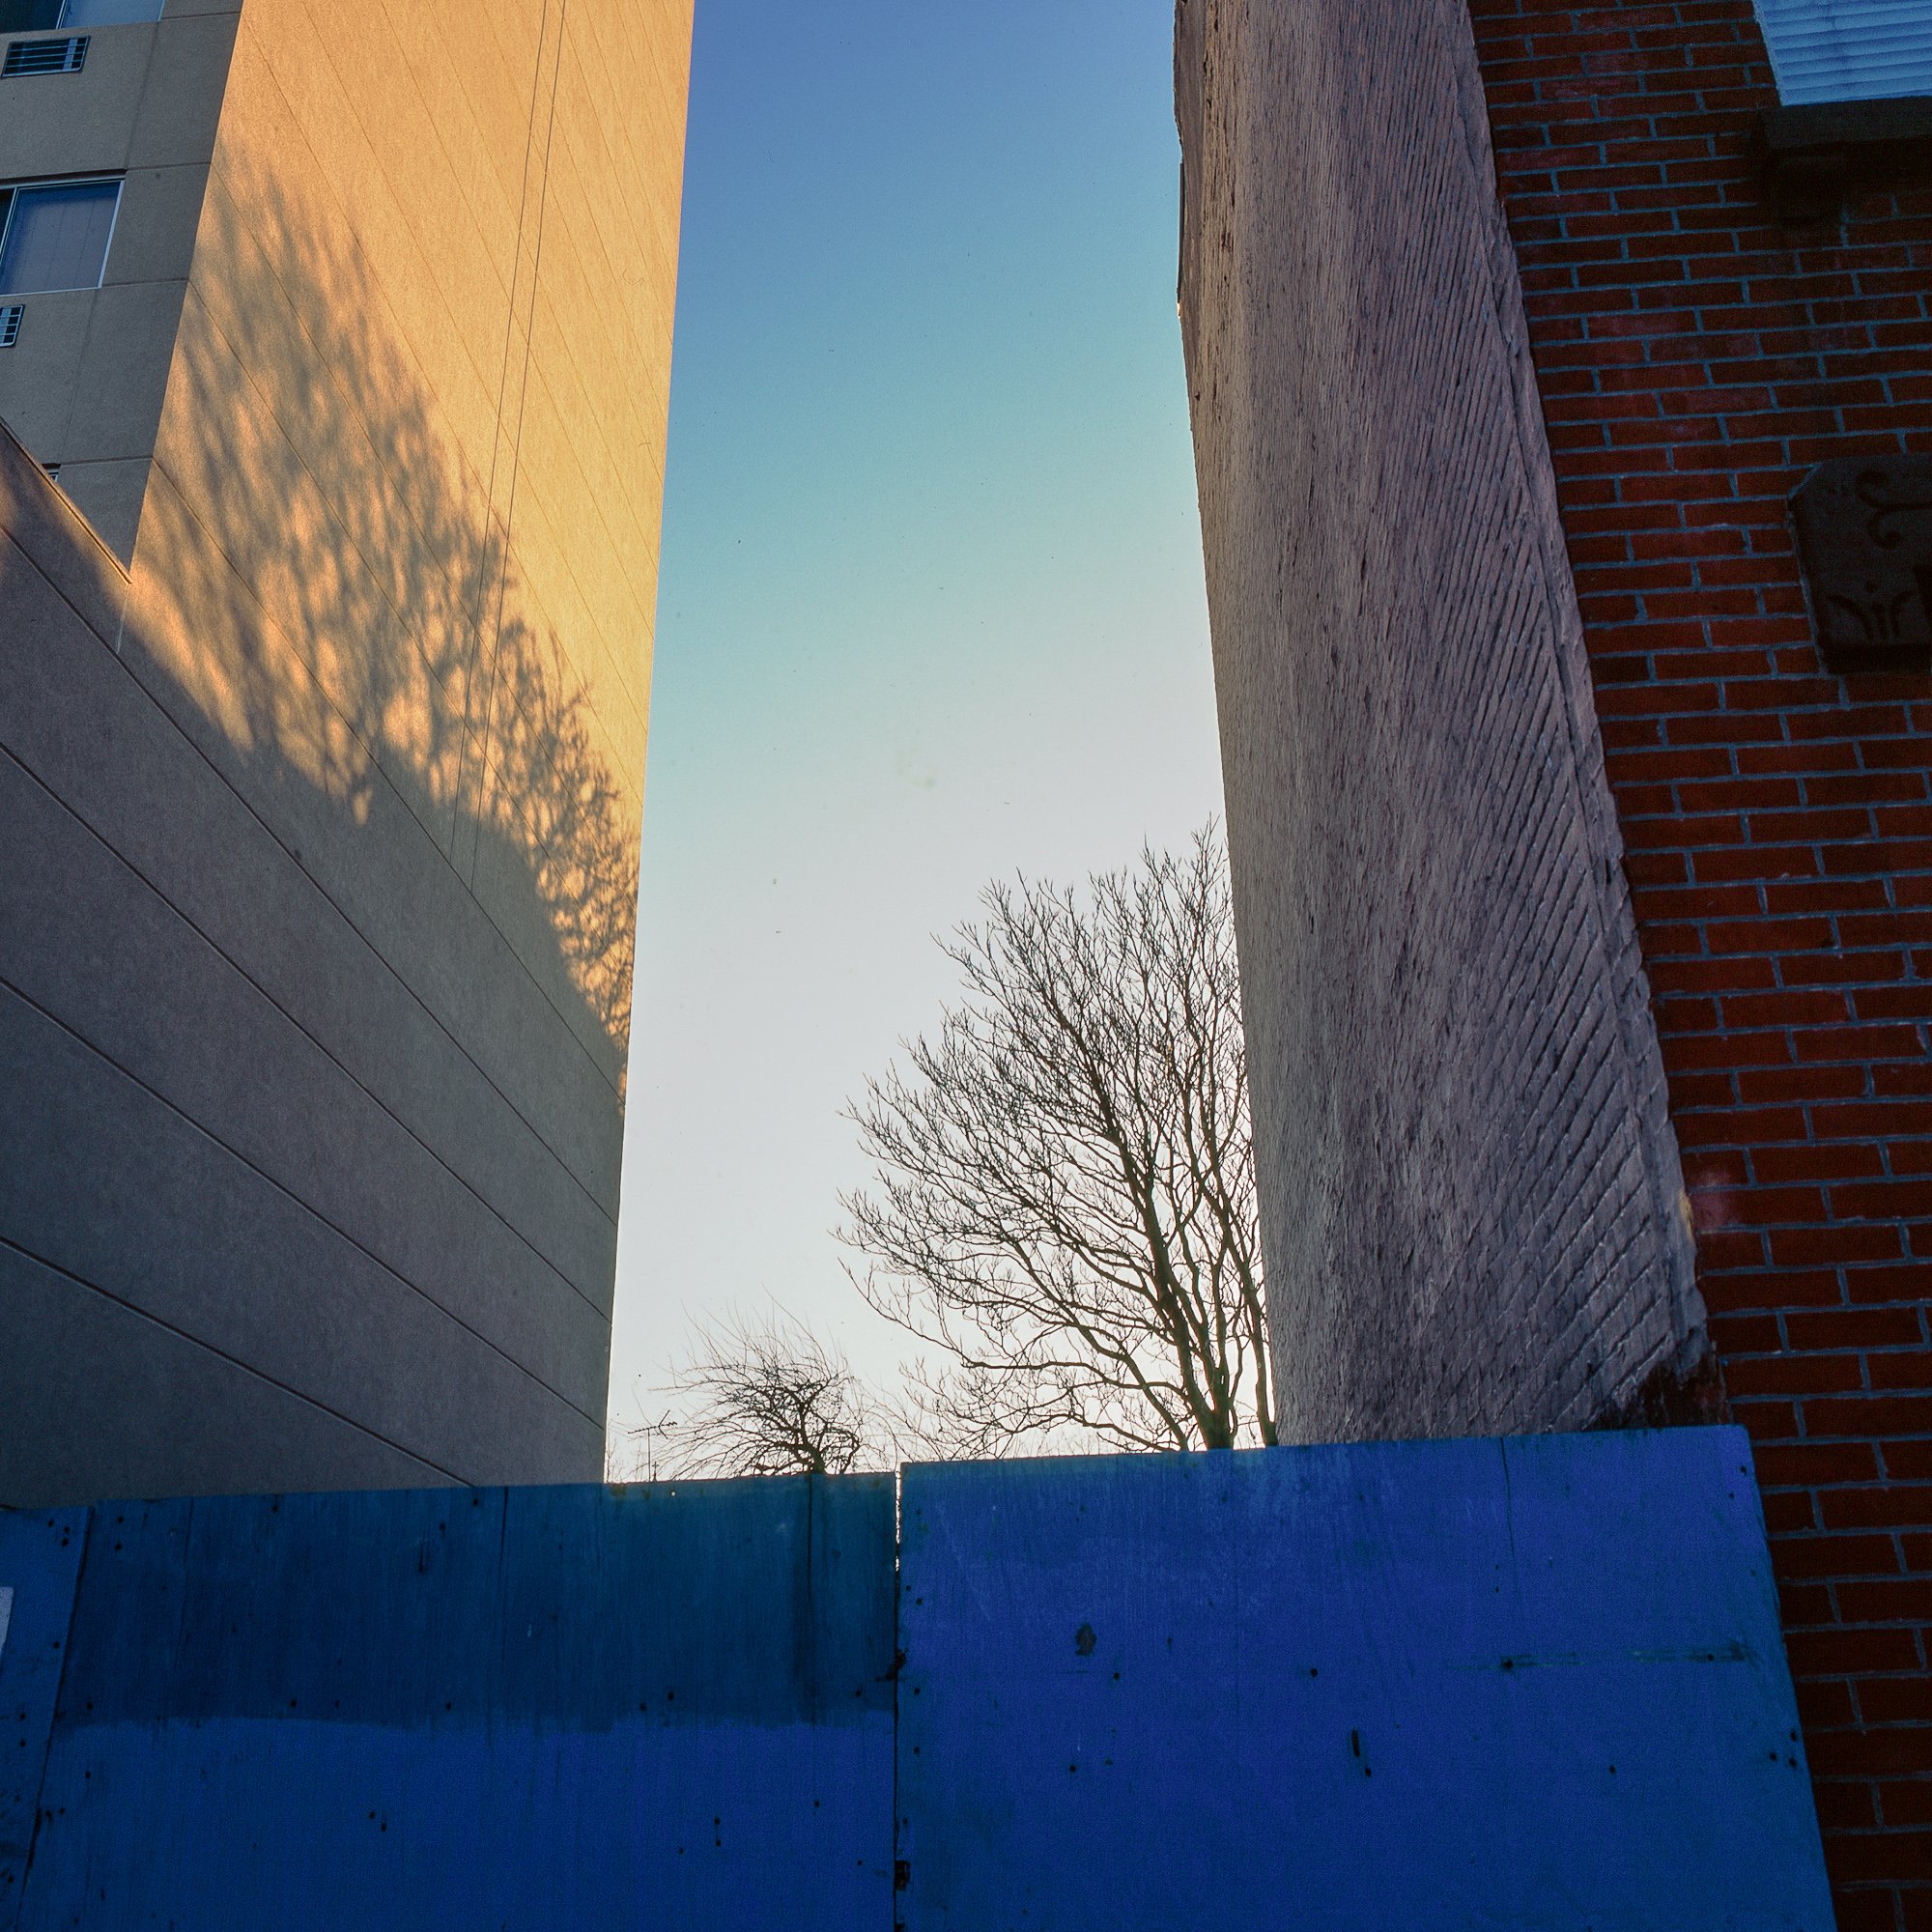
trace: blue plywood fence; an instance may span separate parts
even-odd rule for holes
[[[889,1477],[611,1492],[583,1488],[235,1499],[97,1508],[89,1514],[61,1686],[22,1878],[21,1928],[116,1927],[568,1928],[886,1925],[892,1915],[894,1484]],[[77,1542],[75,1518],[12,1520],[0,1559],[14,1566],[14,1625],[0,1659],[0,1701],[12,1714],[15,1664],[28,1664],[44,1714],[43,1634],[68,1621],[53,1605],[23,1632],[20,1615],[63,1580],[53,1550]]]
[[[1831,1932],[1830,1909],[1745,1438],[1700,1432],[915,1467],[892,1478],[213,1500],[0,1518],[0,1927],[878,1928],[1116,1932],[1205,1926]]]
[[[1833,1920],[1747,1442],[1734,1429],[908,1469],[902,1498],[899,1850],[911,1883],[903,1918],[919,1931],[1106,1927],[1549,1928],[1549,1932],[1830,1932]]]

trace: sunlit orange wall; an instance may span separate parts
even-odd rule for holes
[[[671,332],[691,0],[246,0],[135,559],[140,600],[163,618],[178,673],[237,743],[269,735],[308,776],[359,805],[380,775],[431,836],[611,1087],[620,1084],[627,1032],[629,936],[644,748]]]

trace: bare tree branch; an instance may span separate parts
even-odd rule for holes
[[[877,1172],[874,1189],[846,1196],[840,1237],[862,1260],[847,1271],[872,1307],[927,1346],[905,1369],[910,1407],[902,1428],[937,1454],[996,1455],[1028,1445],[1194,1448],[1275,1439],[1237,975],[1224,852],[1211,824],[1182,856],[1146,852],[1136,871],[1094,877],[1087,896],[1026,879],[984,894],[985,923],[961,927],[946,948],[963,977],[960,1002],[849,1110]]]
[[[878,1449],[883,1418],[842,1353],[780,1310],[758,1321],[739,1315],[695,1328],[690,1351],[669,1383],[678,1407],[631,1435],[643,1437],[644,1473],[670,1478],[743,1475],[831,1474],[848,1472]]]

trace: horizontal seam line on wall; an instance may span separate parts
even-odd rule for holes
[[[380,968],[402,991],[520,1122],[606,1223],[614,1228],[616,1219],[470,1052],[450,1028],[373,943],[320,878],[303,867],[278,833],[138,677],[118,646],[109,645],[67,592],[50,579],[1,524],[0,538],[11,546],[25,564],[70,611],[133,685],[142,699],[157,712],[170,729],[311,885]],[[121,573],[120,588],[124,594],[123,629],[126,624],[125,602],[130,586],[125,568],[114,559]]]
[[[250,987],[386,1119],[476,1203],[563,1286],[609,1324],[610,1316],[526,1236],[360,1079],[317,1037],[155,883],[123,853],[116,849],[7,746],[0,745],[0,753],[51,800],[54,806],[147,890],[164,910],[203,943],[217,960]]]
[[[153,1313],[139,1304],[67,1268],[0,1233],[0,1247],[126,1312],[250,1377],[346,1425],[359,1434],[457,1483],[466,1482],[460,1474],[397,1442],[303,1391]]]
[[[368,757],[370,768],[403,813],[417,828],[430,849],[433,864],[440,863],[450,871],[481,919],[501,941],[505,951],[538,998],[562,1026],[578,1052],[590,1067],[593,1076],[603,1088],[614,1096],[621,1094],[621,1081],[612,1081],[598,1065],[594,1056],[516,946],[443,850],[431,827],[426,824],[392,778],[384,761],[368,744],[357,729],[322,689],[314,667],[294,640],[290,639],[262,605],[224,544],[203,520],[194,503],[164,462],[156,455],[152,468],[165,478],[181,510],[206,537],[222,566],[242,588],[249,609],[263,625],[280,637],[301,667],[305,675],[314,682],[317,694],[329,715],[336,719]],[[297,452],[297,459],[305,473],[312,475],[304,459]],[[350,916],[329,895],[332,903],[345,920]],[[242,795],[231,784],[239,798]],[[229,782],[223,774],[223,783]]]
[[[329,1218],[146,1081],[115,1060],[4,977],[0,977],[0,988],[71,1038],[118,1076],[143,1091],[189,1128],[291,1203],[303,1214],[331,1233],[379,1270],[407,1290],[557,1402],[603,1432],[603,1422],[549,1383],[528,1367]]]

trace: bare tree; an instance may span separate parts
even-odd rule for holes
[[[856,1466],[874,1444],[875,1405],[840,1351],[777,1310],[761,1321],[738,1316],[695,1327],[692,1348],[669,1384],[678,1406],[629,1434],[642,1438],[641,1474],[677,1477],[842,1473]]]
[[[1211,823],[1182,856],[1145,852],[1137,869],[1093,878],[1085,903],[1070,891],[1024,880],[985,892],[985,923],[962,926],[945,947],[963,974],[964,993],[932,1038],[908,1044],[909,1071],[893,1068],[849,1112],[878,1171],[875,1191],[845,1196],[842,1239],[864,1259],[851,1275],[869,1304],[933,1350],[907,1366],[910,1430],[938,1454],[999,1455],[1022,1446],[1222,1447],[1275,1440],[1236,966],[1225,855]]]

